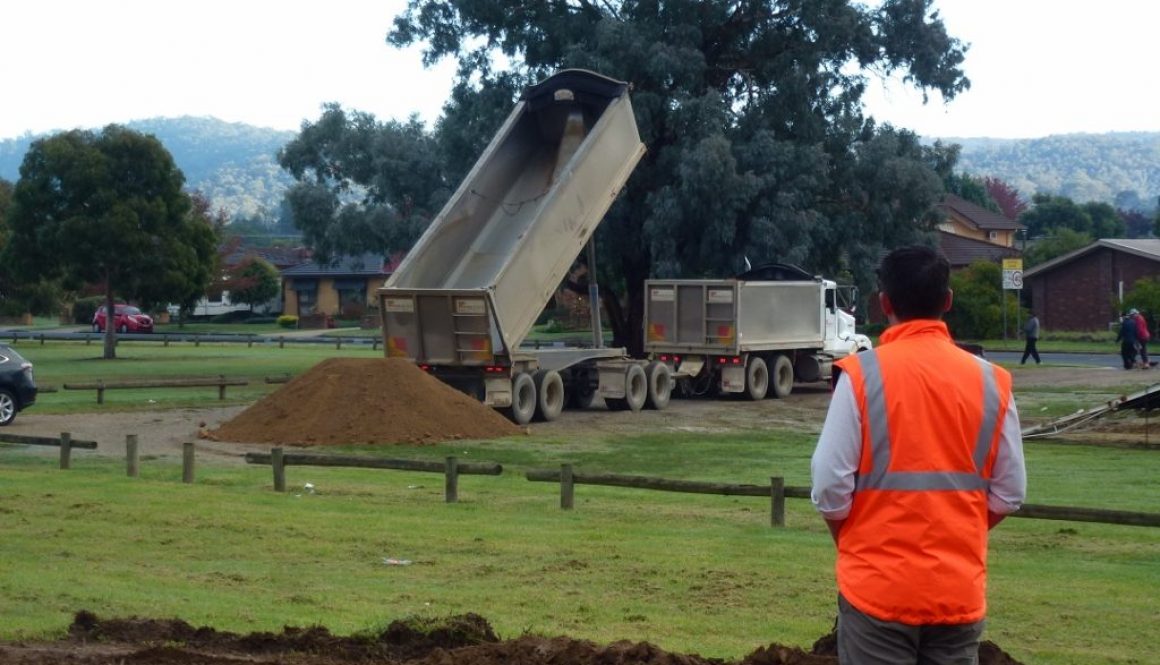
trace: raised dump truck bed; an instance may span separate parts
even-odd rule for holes
[[[497,408],[506,408],[517,423],[536,417],[553,419],[566,401],[581,406],[602,395],[611,407],[639,408],[647,401],[663,405],[668,393],[648,400],[646,365],[626,358],[623,349],[529,350],[520,347],[540,313],[559,286],[644,153],[628,94],[630,85],[588,71],[567,69],[528,89],[457,190],[379,292],[386,355],[411,358],[441,378]]]

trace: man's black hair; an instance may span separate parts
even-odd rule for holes
[[[883,259],[878,271],[879,289],[887,295],[899,320],[922,319],[938,319],[942,316],[949,288],[950,265],[946,258],[933,248],[918,245],[899,248],[892,251]]]

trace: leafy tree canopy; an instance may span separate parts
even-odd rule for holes
[[[137,300],[145,307],[171,301],[182,301],[203,290],[209,281],[215,241],[213,228],[191,208],[190,197],[182,191],[183,175],[158,139],[112,124],[99,133],[75,130],[35,141],[26,154],[13,195],[10,213],[11,237],[5,249],[5,261],[24,282],[58,279],[71,287],[99,283],[105,287],[106,303],[111,308],[115,296]],[[107,326],[105,358],[116,357],[112,326]]]
[[[1021,216],[1020,221],[1027,226],[1030,239],[1050,235],[1053,230],[1069,229],[1097,239],[1123,237],[1126,231],[1124,221],[1110,204],[1095,202],[1078,204],[1065,197],[1040,194],[1034,196],[1032,200],[1033,206]]]
[[[252,311],[254,306],[265,303],[276,297],[280,291],[280,275],[277,269],[268,262],[257,256],[249,256],[233,268],[225,286],[229,290],[231,302],[249,305]]]
[[[995,339],[1003,337],[1004,307],[1009,330],[1015,325],[1019,314],[1017,299],[1001,290],[1002,276],[1000,265],[991,261],[979,261],[964,269],[951,274],[951,285],[954,295],[951,309],[944,318],[951,333],[957,339],[972,340]]]
[[[498,4],[484,0],[412,0],[387,39],[400,48],[421,42],[427,64],[449,56],[459,60],[459,78],[453,105],[474,107],[490,122],[466,126],[450,112],[438,129],[455,136],[459,145],[474,146],[496,126],[515,89],[567,67],[586,68],[632,82],[634,107],[642,139],[649,151],[603,223],[600,271],[629,294],[625,302],[606,300],[617,343],[638,347],[643,280],[651,275],[732,275],[745,259],[792,261],[817,272],[849,272],[866,287],[872,284],[873,267],[883,248],[920,239],[935,221],[926,214],[943,189],[932,169],[937,159],[908,132],[876,127],[862,117],[861,99],[868,71],[900,75],[925,93],[936,91],[949,100],[970,85],[960,69],[966,47],[948,34],[929,0],[888,0],[875,9],[843,0],[802,0],[715,2],[684,0],[663,3],[636,1],[535,0]]]
[[[1055,258],[1087,246],[1094,241],[1091,235],[1064,227],[1049,229],[1046,235],[1035,239],[1028,244],[1024,252],[1025,267],[1029,268]]]
[[[409,247],[449,194],[440,154],[433,138],[415,117],[405,123],[377,121],[372,114],[345,110],[335,104],[329,104],[318,121],[304,123],[301,133],[278,153],[279,162],[297,181],[285,196],[294,224],[303,231],[304,241],[315,249],[317,259],[324,262],[345,255],[354,255],[377,250],[386,255],[390,250]]]

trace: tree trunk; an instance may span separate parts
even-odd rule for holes
[[[105,302],[106,318],[104,336],[104,344],[103,359],[116,359],[115,318],[115,308],[111,281],[106,274],[106,285]]]

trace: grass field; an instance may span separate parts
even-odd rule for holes
[[[458,504],[445,505],[440,475],[366,470],[289,467],[287,494],[273,493],[269,468],[200,463],[195,485],[180,484],[181,467],[164,460],[143,460],[141,479],[126,479],[122,461],[76,453],[71,471],[58,471],[53,453],[0,445],[0,598],[5,605],[0,639],[59,636],[79,608],[107,616],[175,617],[232,631],[278,630],[284,625],[322,624],[339,633],[374,628],[404,616],[476,612],[488,618],[504,638],[532,631],[608,642],[617,639],[649,640],[667,649],[734,659],[772,641],[805,647],[830,630],[834,616],[833,551],[826,529],[805,500],[789,500],[786,529],[770,529],[768,500],[578,486],[575,511],[560,511],[557,485],[524,481],[522,471],[571,463],[579,470],[759,484],[778,474],[790,485],[806,485],[814,438],[811,434],[775,429],[742,433],[531,437],[424,447],[370,447],[325,451],[440,460],[447,456],[505,464],[502,477],[462,476]],[[992,535],[989,638],[1026,663],[1145,663],[1160,635],[1156,601],[1160,567],[1160,533],[1155,529],[1009,518]],[[336,350],[314,346],[171,346],[126,344],[115,362],[97,362],[98,345],[27,344],[16,347],[35,363],[39,381],[221,375],[255,377],[300,372]],[[1157,511],[1160,452],[1027,442],[1030,502],[1140,511]],[[36,411],[83,412],[96,409],[91,391],[46,396]],[[213,389],[153,391],[149,398],[205,405],[218,403]],[[146,396],[111,390],[106,408],[134,408]],[[259,384],[230,394],[246,400],[272,388]],[[382,351],[344,347],[341,355],[379,357]],[[1020,400],[1059,396],[1050,385]],[[385,565],[384,558],[411,560],[410,566]]]

